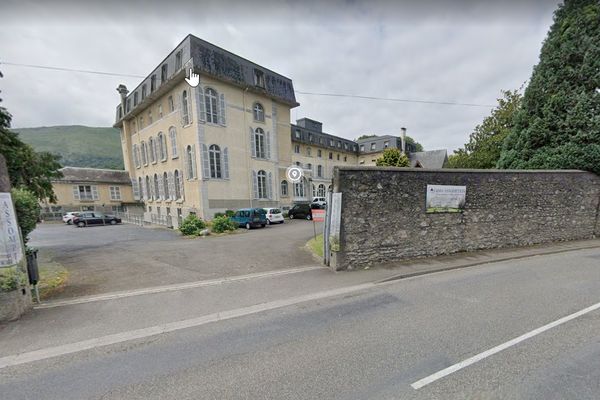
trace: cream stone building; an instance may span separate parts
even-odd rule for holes
[[[53,204],[46,202],[42,203],[43,212],[48,213],[57,212],[80,211],[123,212],[137,209],[140,205],[134,198],[128,171],[90,168],[65,167],[60,170],[64,176],[52,182],[53,189],[58,201]]]
[[[210,220],[216,212],[245,207],[265,207],[291,203],[291,196],[280,194],[280,181],[285,178],[285,171],[291,164],[290,109],[297,106],[292,83],[290,79],[193,36],[189,34],[141,84],[130,92],[122,84],[118,89],[122,100],[117,110],[115,127],[120,128],[125,168],[130,172],[134,196],[146,204],[145,217],[149,220],[153,216],[170,216],[175,228],[182,218],[191,213]],[[200,76],[199,85],[192,87],[185,79],[191,70]]]
[[[338,165],[358,165],[371,156],[359,143],[323,132],[321,122],[305,118],[290,124],[290,110],[298,105],[291,79],[211,44],[190,34],[131,92],[122,84],[117,89],[121,96],[121,103],[117,106],[115,127],[120,128],[125,169],[130,173],[133,197],[145,204],[144,219],[150,222],[157,221],[176,228],[189,213],[211,220],[216,212],[247,207],[278,207],[286,209],[296,202],[309,202],[315,197],[323,197],[332,184],[333,168]],[[305,175],[300,183],[287,181],[286,170],[291,166],[301,166]],[[186,79],[193,73],[199,75],[199,84],[192,86]],[[392,137],[396,146],[399,138]]]

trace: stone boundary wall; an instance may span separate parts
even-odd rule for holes
[[[368,167],[337,167],[334,174],[334,192],[342,192],[339,251],[332,253],[331,266],[334,270],[347,270],[411,258],[431,256],[484,249],[530,245],[540,243],[592,238],[600,235],[600,177],[588,172],[568,170],[552,171],[541,170],[515,171],[493,170],[463,170],[449,169],[429,170],[414,168]],[[426,188],[428,184],[466,186],[466,200],[464,211],[459,213],[426,213]]]

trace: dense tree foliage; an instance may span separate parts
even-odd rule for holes
[[[408,167],[410,164],[408,157],[397,148],[386,148],[381,156],[376,161],[376,166],[381,166],[404,167]]]
[[[503,143],[513,127],[515,114],[519,110],[522,98],[521,94],[516,91],[503,91],[503,97],[498,99],[498,105],[469,136],[469,142],[465,144],[463,148],[457,150],[450,156],[448,161],[450,167],[455,168],[489,169],[495,168],[499,159]]]
[[[6,159],[7,166],[12,186],[16,188],[25,188],[35,195],[40,200],[48,199],[52,202],[55,201],[55,195],[52,188],[51,180],[63,176],[58,169],[62,167],[59,162],[59,156],[46,152],[36,153],[31,146],[27,145],[19,139],[18,134],[10,130],[11,119],[11,115],[4,107],[0,107],[0,152]]]
[[[555,12],[554,22],[542,47],[539,64],[535,67],[529,84],[524,93],[521,109],[515,114],[515,126],[506,139],[498,164],[499,168],[522,169],[563,169],[576,168],[600,173],[600,2],[596,0],[566,0]]]
[[[18,220],[18,224],[20,228],[24,243],[27,243],[29,234],[34,230],[40,215],[41,209],[37,198],[33,193],[26,189],[14,188],[11,193],[15,206],[15,210]]]

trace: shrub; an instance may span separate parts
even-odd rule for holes
[[[26,189],[14,188],[11,192],[14,201],[16,214],[24,243],[25,245],[28,240],[28,236],[35,228],[40,215],[40,211],[41,209],[39,205],[38,200],[33,193]]]
[[[235,211],[233,210],[227,210],[226,209],[225,214],[228,217],[232,217],[235,213]]]
[[[0,292],[8,292],[16,290],[26,285],[27,281],[24,273],[19,271],[17,268],[4,268],[0,270]]]
[[[232,231],[237,229],[237,225],[226,216],[222,215],[224,216],[219,216],[214,218],[212,222],[212,231],[216,233],[221,233],[227,231]]]
[[[215,213],[213,218],[216,218],[221,217],[226,215],[227,214],[220,212],[216,212],[218,213]]]
[[[179,229],[182,234],[188,236],[195,235],[199,235],[201,230],[205,229],[206,225],[204,221],[193,214],[189,214],[183,221]]]

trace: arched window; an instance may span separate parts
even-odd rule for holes
[[[258,128],[255,131],[254,135],[255,149],[256,157],[259,158],[267,158],[266,155],[265,134],[263,130],[264,129]]]
[[[264,122],[265,119],[264,110],[263,106],[258,102],[254,104],[253,108],[253,112],[254,120],[257,121]]]
[[[147,146],[146,142],[142,141],[141,145],[142,151],[142,161],[144,165],[147,165],[148,163],[148,155]]]
[[[132,148],[133,156],[134,163],[136,168],[140,168],[141,164],[140,165],[140,160],[139,149],[137,144],[134,144]]]
[[[156,174],[154,174],[154,192],[155,198],[160,199],[160,189],[158,175]]]
[[[304,197],[304,180],[302,180],[299,182],[294,183],[294,196],[297,197]]]
[[[147,200],[151,200],[153,199],[152,190],[151,190],[152,188],[150,184],[150,180],[149,176],[146,176],[145,181],[146,179],[146,190]]]
[[[184,90],[182,94],[182,108],[181,113],[182,111],[182,122],[184,126],[189,124],[190,123],[189,114],[188,99],[188,95],[186,90]]]
[[[195,166],[195,154],[192,148],[192,146],[188,145],[186,149],[186,159],[187,179],[191,179],[195,177],[196,177]]]
[[[284,181],[281,181],[281,196],[287,196],[288,194],[288,183],[286,180],[282,180]]]
[[[156,161],[156,150],[155,141],[153,137],[150,137],[149,141],[150,161],[151,163],[155,163]]]
[[[163,177],[163,187],[164,199],[170,199],[169,191],[169,187],[168,176],[167,172],[164,172]]]
[[[218,179],[222,178],[221,157],[221,151],[219,146],[213,144],[209,148],[210,177],[213,178],[218,178]]]
[[[319,184],[317,192],[317,197],[325,197],[325,185],[323,184]]]
[[[323,177],[323,170],[322,165],[318,165],[317,170],[317,177]]]
[[[181,184],[180,175],[178,170],[175,170],[174,173],[174,183],[175,197],[176,199],[180,199],[182,198],[181,193]]]
[[[167,144],[165,135],[161,132],[160,131],[157,137],[158,141],[158,143],[159,153],[161,161],[166,161],[167,157]]]
[[[262,199],[267,198],[267,176],[265,171],[263,170],[259,170],[257,174],[257,182],[258,198]]]
[[[214,89],[210,88],[205,88],[205,105],[207,122],[214,123],[218,123],[218,98],[217,93]]]
[[[147,198],[147,195],[143,185],[143,182],[141,177],[138,178],[138,182],[140,193],[140,197],[143,201],[144,200]]]
[[[176,128],[174,127],[170,127],[169,129],[169,133],[171,145],[172,151],[171,149],[172,154],[172,158],[177,158],[178,156],[177,143],[177,139]]]

